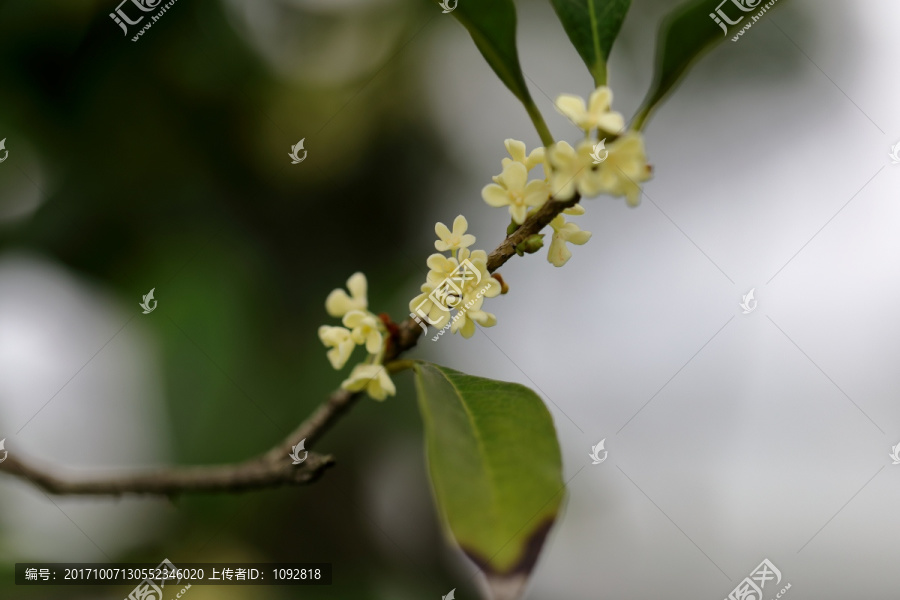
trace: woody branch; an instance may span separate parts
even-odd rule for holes
[[[300,465],[293,465],[289,457],[293,446],[305,439],[307,448],[313,446],[361,397],[362,393],[338,389],[321,404],[284,440],[260,456],[238,463],[221,465],[170,467],[118,475],[77,475],[73,473],[58,473],[55,468],[11,454],[0,466],[0,473],[26,480],[48,493],[57,495],[108,496],[137,495],[175,495],[187,492],[236,492],[290,485],[301,485],[316,482],[335,461],[333,456],[309,452],[307,459]],[[566,201],[549,201],[532,213],[519,228],[505,238],[498,247],[489,254],[487,265],[489,272],[493,273],[516,253],[517,246],[546,227],[558,214],[578,203],[581,197],[576,196]],[[389,362],[415,346],[422,330],[412,318],[401,322],[389,340],[385,358],[386,368],[390,368]]]

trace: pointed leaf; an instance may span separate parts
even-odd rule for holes
[[[561,453],[550,413],[536,393],[522,385],[475,377],[433,364],[419,363],[415,366],[419,404],[424,423],[428,465],[438,509],[447,530],[467,555],[484,571],[496,594],[501,588],[503,597],[515,598],[531,573],[550,528],[556,519],[563,496]]]
[[[656,63],[654,81],[635,120],[634,127],[640,129],[653,109],[668,95],[684,75],[703,54],[727,38],[746,24],[752,15],[757,15],[764,5],[758,0],[752,11],[738,10],[735,4],[714,0],[691,0],[677,8],[663,20],[658,34]],[[725,16],[737,23],[726,32],[726,24],[717,10],[724,5]],[[754,0],[742,0],[749,9]],[[776,7],[785,4],[789,0],[779,0]],[[713,15],[722,20],[722,25],[718,24]]]
[[[461,2],[452,13],[469,32],[476,45],[488,63],[498,76],[519,99],[524,101],[530,97],[521,69],[516,44],[516,10],[512,0],[470,0],[466,2]]]
[[[459,2],[451,14],[467,29],[476,46],[499,78],[522,103],[526,109],[545,145],[552,143],[552,137],[528,90],[520,63],[516,43],[517,16],[513,0],[468,0]]]
[[[694,62],[706,51],[724,39],[723,30],[710,18],[709,13],[714,11],[718,0],[693,0],[678,7],[664,19],[660,27],[657,39],[657,51],[654,80],[642,106],[639,119],[643,121],[652,109],[666,96]]]
[[[606,65],[614,42],[620,30],[631,4],[631,0],[550,0],[571,42],[584,61],[592,75],[596,86],[606,85]]]

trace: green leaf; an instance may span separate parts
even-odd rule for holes
[[[445,526],[464,552],[484,571],[498,596],[514,598],[527,581],[549,531],[557,516],[563,496],[561,453],[550,413],[536,393],[522,385],[476,377],[428,363],[415,363],[419,404],[424,423],[428,465],[437,505]]]
[[[666,96],[695,62],[707,51],[725,39],[726,35],[710,16],[715,10],[720,0],[693,0],[678,7],[663,20],[658,34],[656,63],[654,81],[634,122],[633,128],[640,130],[651,112]]]
[[[513,0],[464,0],[459,2],[451,14],[467,29],[477,47],[491,67],[501,80],[524,105],[536,128],[544,144],[549,145],[553,143],[552,137],[528,90],[519,60],[516,43],[517,14]]]
[[[570,40],[584,61],[593,77],[596,86],[606,85],[607,76],[606,65],[614,42],[620,30],[631,4],[631,0],[550,0]]]

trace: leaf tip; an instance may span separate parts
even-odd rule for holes
[[[524,594],[528,581],[528,577],[522,573],[508,576],[487,575],[487,585],[490,595],[491,600],[519,600]]]
[[[492,600],[518,600],[524,592],[531,574],[536,564],[548,535],[555,521],[555,517],[548,517],[536,528],[524,545],[521,555],[514,563],[502,571],[498,570],[491,560],[484,557],[468,548],[462,547],[463,552],[476,564],[485,575],[491,594]]]

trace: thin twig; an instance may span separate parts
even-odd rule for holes
[[[333,457],[310,453],[301,465],[294,467],[287,455],[279,462],[256,459],[236,464],[208,466],[175,467],[150,470],[122,475],[58,476],[30,461],[28,463],[11,454],[0,467],[0,471],[29,481],[48,493],[58,495],[120,496],[128,494],[137,495],[175,495],[185,492],[233,492],[276,487],[281,485],[310,483],[320,477],[326,469],[334,463]]]
[[[289,456],[294,445],[305,439],[307,448],[314,444],[358,401],[362,393],[339,389],[320,405],[283,441],[261,456],[236,464],[161,468],[123,475],[87,476],[70,473],[64,476],[32,461],[25,461],[16,454],[10,454],[0,466],[0,472],[29,481],[47,493],[59,495],[120,496],[127,494],[144,495],[175,495],[185,492],[234,492],[283,486],[314,483],[335,462],[332,456],[310,452],[304,462],[295,466]],[[561,202],[552,199],[530,215],[523,225],[505,239],[488,257],[487,269],[493,273],[515,254],[516,246],[548,225],[555,216],[578,203],[580,199],[577,195],[570,200]],[[412,318],[398,324],[398,329],[389,340],[384,359],[385,364],[415,346],[423,330]]]

